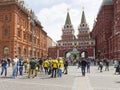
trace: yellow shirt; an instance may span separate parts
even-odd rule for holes
[[[25,60],[24,62],[24,66],[27,66],[28,64],[28,60]]]
[[[58,60],[54,60],[52,61],[53,67],[54,68],[58,68]]]
[[[59,63],[59,68],[62,68],[63,66],[63,60],[61,60],[57,63]]]
[[[49,62],[48,61],[44,61],[43,63],[43,67],[48,67],[49,66]]]

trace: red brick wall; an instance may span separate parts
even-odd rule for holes
[[[92,37],[95,38],[96,42],[96,54],[97,58],[102,58],[100,59],[104,58],[108,58],[109,56],[109,41],[108,41],[112,33],[112,26],[113,16],[114,18],[113,13],[114,13],[113,10],[114,12],[113,5],[104,5],[106,6],[102,6],[98,14],[96,23],[94,27],[93,28],[92,33]]]
[[[112,59],[115,59],[120,60],[120,0],[113,0],[114,2],[114,15],[113,26],[112,30],[113,29],[112,35],[109,41],[110,45],[109,52],[110,50],[109,54],[110,52],[110,56],[108,56]]]

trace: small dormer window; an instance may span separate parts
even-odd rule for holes
[[[83,26],[84,28],[84,23]]]
[[[68,28],[69,28],[68,24],[67,27]]]

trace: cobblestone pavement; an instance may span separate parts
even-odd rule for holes
[[[91,69],[91,73],[87,73],[85,77],[84,78],[81,74],[81,70],[79,68],[78,70],[76,66],[70,66],[68,75],[64,75],[60,78],[50,78],[50,76],[46,75],[43,74],[45,73],[41,73],[39,72],[37,77],[33,78],[27,78],[27,74],[22,75],[24,76],[19,76],[15,79],[12,79],[11,77],[12,69],[10,68],[8,68],[8,73],[7,77],[1,76],[0,77],[0,90],[120,90],[120,75],[114,75],[114,67],[111,66],[110,69],[110,71],[103,71],[101,74],[97,69],[97,67],[92,66]],[[1,68],[0,70],[1,72]]]
[[[88,74],[86,78],[87,78],[87,80],[89,87],[90,90],[120,90],[120,75],[115,75],[114,72],[115,74],[115,69],[112,65],[110,68],[110,71],[104,71],[104,68],[102,73],[101,73],[98,71],[96,67],[92,67],[92,69],[91,74]]]

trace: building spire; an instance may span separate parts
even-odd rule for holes
[[[82,8],[83,12],[84,10],[84,5]]]
[[[69,12],[70,9],[68,7],[67,11],[67,15],[65,23],[66,26],[68,24],[71,25],[71,21],[70,17]]]
[[[84,11],[84,7],[82,7],[83,11],[82,12],[81,24],[84,23],[86,23],[86,19]]]

